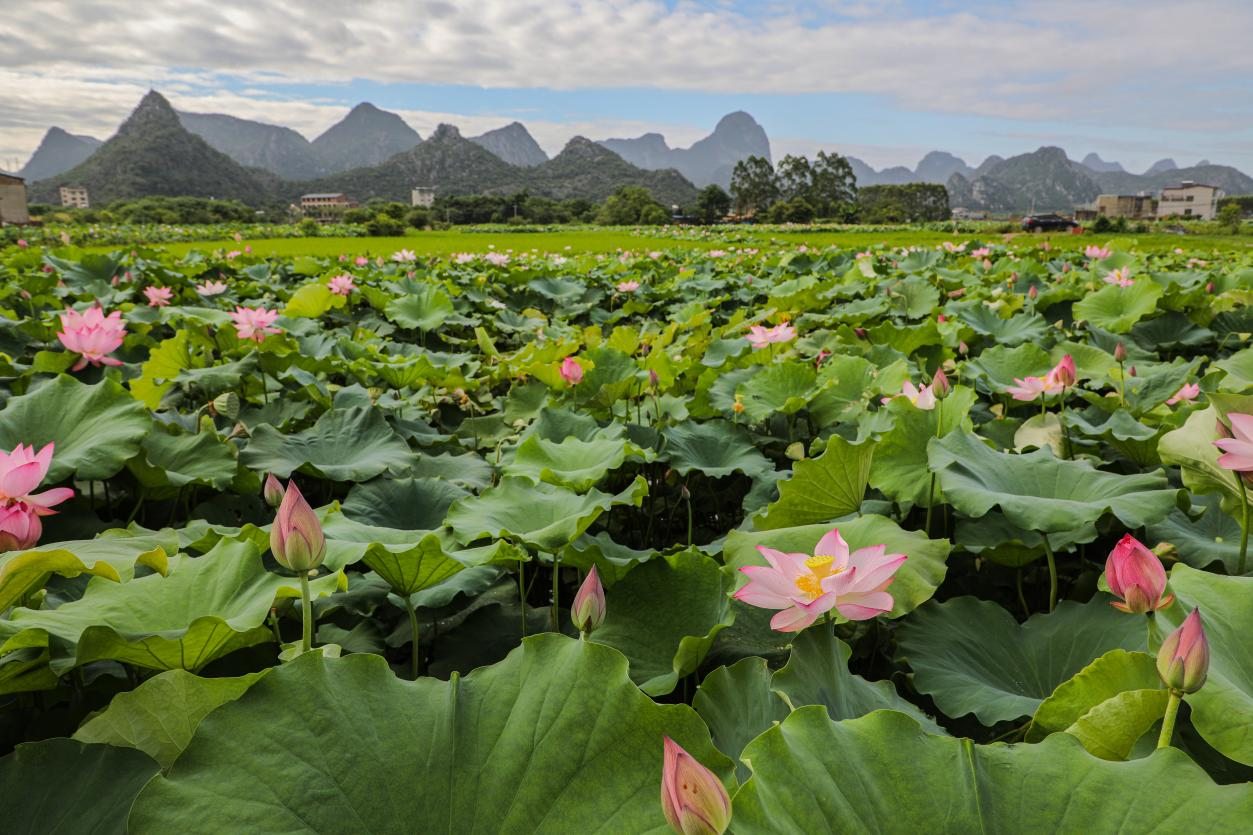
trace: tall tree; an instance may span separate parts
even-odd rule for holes
[[[812,166],[812,187],[810,193],[804,195],[821,217],[850,219],[855,215],[857,194],[856,178],[847,159],[839,154],[819,151]]]
[[[723,188],[716,184],[711,184],[702,190],[698,195],[695,206],[695,213],[704,223],[713,223],[725,216],[731,210],[731,198]]]
[[[737,211],[746,214],[752,214],[765,211],[779,197],[779,188],[775,172],[769,161],[763,157],[752,156],[738,162],[733,170],[730,186],[731,195],[734,199]]]
[[[789,201],[799,198],[811,203],[815,185],[815,171],[807,158],[803,156],[787,155],[779,163],[777,167],[777,178],[780,194],[783,199]]]

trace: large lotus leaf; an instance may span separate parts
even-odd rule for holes
[[[405,478],[393,479],[383,478],[354,486],[343,503],[342,508],[344,515],[354,520],[382,527],[415,530],[433,530],[441,527],[451,503],[469,494],[467,490],[447,480],[434,478]]]
[[[728,535],[724,547],[724,555],[727,565],[737,569],[747,565],[765,565],[766,561],[757,550],[757,546],[764,546],[788,552],[812,553],[819,539],[835,526],[852,550],[884,544],[888,552],[905,554],[908,558],[897,572],[890,590],[895,604],[889,616],[895,618],[913,610],[933,595],[946,574],[946,562],[951,546],[948,540],[934,540],[917,531],[906,531],[888,518],[875,515],[866,515],[834,525],[826,524],[812,525],[758,532],[733,531]]]
[[[1235,574],[1238,566],[1241,534],[1240,521],[1222,510],[1217,496],[1192,496],[1190,512],[1175,509],[1164,521],[1148,527],[1149,541],[1156,543],[1169,543],[1175,547],[1182,561],[1196,568],[1204,569],[1216,562],[1221,563],[1228,574]]]
[[[1169,587],[1186,607],[1200,609],[1210,648],[1210,664],[1207,680],[1201,690],[1186,697],[1191,709],[1191,722],[1208,743],[1225,756],[1247,765],[1253,765],[1253,660],[1253,642],[1248,638],[1253,632],[1253,577],[1228,577],[1197,570],[1185,565],[1176,565],[1171,571]],[[1174,628],[1183,618],[1182,606],[1177,605],[1161,613],[1163,631]]]
[[[1008,318],[1001,318],[998,313],[985,305],[966,307],[958,316],[977,333],[991,338],[999,345],[1011,346],[1029,342],[1037,343],[1043,339],[1048,332],[1048,325],[1045,319],[1038,314],[1019,313]]]
[[[227,489],[236,476],[237,462],[231,446],[221,440],[215,433],[207,431],[193,434],[175,435],[165,431],[155,430],[145,436],[142,444],[147,466],[133,466],[136,475],[145,486],[166,486],[181,487],[191,484],[204,485],[219,489]]]
[[[1235,392],[1242,392],[1253,386],[1253,348],[1245,348],[1220,361],[1214,362],[1213,366],[1226,372],[1226,376],[1221,380],[1221,387],[1224,391]]]
[[[208,715],[170,773],[152,780],[136,801],[128,824],[136,832],[485,832],[667,833],[658,797],[663,735],[671,736],[695,757],[730,779],[730,763],[714,749],[704,725],[688,706],[656,704],[628,681],[626,660],[617,652],[594,643],[548,634],[528,638],[503,661],[448,682],[425,677],[413,682],[397,679],[382,658],[366,654],[331,660],[313,652],[269,673],[240,698]]]
[[[992,511],[977,519],[958,518],[954,540],[959,548],[1001,565],[1012,567],[1021,567],[1045,556],[1043,545],[1044,535],[1012,525],[999,511]],[[1075,530],[1049,534],[1048,539],[1051,548],[1058,553],[1072,549],[1076,544],[1093,542],[1099,536],[1095,525],[1087,525]]]
[[[0,415],[0,449],[10,450],[20,443],[40,448],[50,442],[55,443],[53,459],[45,480],[49,484],[61,481],[72,474],[81,480],[100,480],[114,475],[139,451],[140,443],[151,429],[152,419],[146,408],[116,382],[107,379],[89,386],[63,374],[27,394],[9,399]]]
[[[454,313],[454,307],[448,295],[438,288],[428,285],[421,285],[412,290],[409,294],[392,300],[386,305],[385,314],[394,322],[402,327],[430,331],[437,329]]]
[[[956,432],[928,444],[931,467],[937,472],[945,496],[956,509],[970,517],[979,517],[998,506],[1010,522],[1024,529],[1045,533],[1068,531],[1095,522],[1106,513],[1111,513],[1130,529],[1160,521],[1176,506],[1178,491],[1170,488],[1163,472],[1123,475],[1097,470],[1086,462],[1058,459],[1047,448],[1024,454],[1000,453],[990,448],[975,435],[965,432]]]
[[[537,483],[544,482],[568,488],[577,492],[587,490],[623,464],[631,445],[622,439],[600,438],[590,440],[568,437],[559,442],[551,441],[532,434],[517,447],[513,460],[503,469],[506,475],[523,477]]]
[[[1031,341],[1012,348],[1002,345],[996,345],[981,352],[963,365],[964,376],[973,373],[986,378],[992,385],[993,390],[999,391],[1015,384],[1013,380],[1033,376],[1044,376],[1055,364],[1047,352]]]
[[[150,350],[148,360],[142,364],[140,377],[131,379],[128,384],[132,394],[152,410],[158,409],[164,395],[172,386],[174,381],[183,370],[191,367],[192,359],[188,344],[190,335],[187,330],[178,330],[174,337],[165,340]]]
[[[447,516],[447,522],[459,542],[466,543],[485,538],[511,538],[550,553],[561,549],[587,530],[603,513],[615,505],[630,504],[638,507],[647,491],[647,485],[642,477],[638,477],[616,496],[593,489],[585,494],[578,494],[546,483],[534,484],[523,478],[507,478],[478,496],[466,497],[453,504]]]
[[[692,421],[666,429],[664,433],[665,445],[661,459],[669,462],[678,473],[685,476],[694,471],[711,478],[722,478],[738,471],[751,477],[773,469],[773,465],[757,449],[747,431],[741,427],[721,419],[702,423]]]
[[[997,604],[970,597],[957,597],[941,603],[932,602],[901,623],[898,635],[901,656],[914,671],[914,683],[918,690],[931,696],[943,713],[955,718],[972,713],[985,725],[1034,714],[1042,701],[1094,659],[1112,649],[1144,650],[1147,632],[1142,619],[1124,615],[1101,600],[1083,604],[1062,600],[1052,614],[1035,614],[1020,626],[1009,612]]]
[[[401,550],[377,544],[370,545],[363,557],[364,563],[386,580],[397,594],[408,596],[442,582],[462,570],[465,566],[444,552],[439,535],[429,533],[414,547]]]
[[[1121,764],[1093,758],[1070,735],[1058,734],[1037,745],[975,745],[970,740],[927,734],[911,717],[885,710],[857,719],[834,723],[817,708],[802,708],[748,745],[743,756],[752,763],[753,776],[734,797],[734,825],[736,834],[805,835],[822,832],[932,832],[1041,833],[1078,832],[1125,833],[1192,831],[1200,820],[1211,831],[1242,831],[1253,813],[1253,796],[1244,785],[1218,786],[1182,752],[1168,748],[1143,759]]]
[[[1116,334],[1126,333],[1141,319],[1157,310],[1157,302],[1165,292],[1161,286],[1151,281],[1138,281],[1132,286],[1124,288],[1116,285],[1109,285],[1075,303],[1072,308],[1075,321],[1089,322],[1098,327]]]
[[[903,397],[895,397],[885,406],[895,423],[876,447],[870,473],[870,484],[899,503],[926,506],[930,504],[928,493],[932,483],[927,454],[928,441],[938,436],[965,435],[970,426],[968,414],[978,396],[973,390],[963,386],[954,386],[950,394],[931,410],[918,409]],[[941,485],[937,479],[935,486],[937,502],[942,496]]]
[[[85,744],[69,739],[55,738],[17,746],[14,752],[0,760],[0,793],[5,798],[4,831],[13,835],[120,835],[127,831],[126,820],[134,799],[141,789],[158,771],[157,763],[140,751],[108,745]]]
[[[1219,494],[1223,499],[1224,507],[1238,507],[1240,493],[1234,473],[1218,465],[1217,461],[1222,453],[1212,444],[1218,437],[1215,429],[1218,419],[1217,411],[1212,406],[1203,410],[1193,412],[1182,426],[1162,436],[1158,444],[1158,452],[1164,464],[1180,466],[1183,483],[1193,492],[1200,494]]]
[[[754,520],[756,529],[766,530],[825,522],[857,512],[860,508],[869,478],[875,445],[871,443],[853,444],[834,434],[828,439],[826,448],[817,459],[799,461],[794,464],[791,478],[779,483],[779,500],[770,505],[765,513]]]
[[[311,428],[299,433],[286,436],[267,423],[256,427],[248,444],[240,454],[241,463],[256,471],[269,472],[285,479],[298,469],[332,480],[363,482],[387,472],[402,474],[410,470],[416,458],[407,443],[389,426],[380,408],[354,407],[326,411]]]
[[[304,317],[319,318],[333,308],[344,307],[347,301],[345,297],[332,292],[327,285],[318,280],[304,285],[293,292],[283,311],[284,317],[295,318]]]
[[[692,705],[707,725],[717,748],[737,763],[737,776],[744,781],[752,774],[746,763],[740,762],[740,755],[746,745],[761,733],[787,717],[792,708],[771,688],[771,673],[764,658],[750,655],[732,665],[718,667],[704,677],[692,700]]]
[[[434,455],[420,454],[412,468],[412,476],[424,478],[442,478],[468,489],[484,489],[493,482],[493,467],[477,454],[471,452],[462,455],[446,454]]]
[[[657,554],[651,550],[637,550],[613,541],[608,533],[602,532],[594,536],[584,535],[575,540],[562,552],[561,565],[588,570],[595,565],[603,586],[610,587],[632,570],[635,566],[651,559]]]
[[[591,640],[619,649],[629,660],[631,677],[645,693],[656,697],[671,692],[681,678],[695,670],[704,657],[718,632],[733,621],[728,594],[734,582],[717,562],[696,551],[688,551],[647,562],[636,568],[606,593],[607,614],[604,623],[592,633]]]
[[[213,710],[240,697],[265,671],[239,677],[203,678],[178,669],[166,671],[145,681],[133,691],[121,693],[114,697],[106,709],[89,719],[76,732],[72,738],[84,743],[101,743],[140,750],[156,760],[162,769],[168,769],[191,740],[200,721]]]
[[[1038,741],[1049,734],[1066,730],[1095,708],[1124,692],[1159,688],[1161,684],[1156,669],[1155,657],[1147,653],[1114,649],[1095,659],[1071,678],[1058,686],[1051,695],[1042,702],[1036,710],[1026,737],[1029,742]]]
[[[178,550],[178,537],[169,530],[142,537],[103,536],[92,540],[65,541],[27,551],[0,553],[0,611],[3,611],[43,585],[50,574],[72,577],[87,573],[118,582],[132,578],[136,565],[144,565],[162,574],[167,572],[169,554]]]
[[[764,421],[774,414],[790,414],[800,411],[818,392],[816,385],[817,373],[811,365],[794,362],[782,362],[764,367],[738,388],[737,393],[742,395],[745,415],[754,422]]]
[[[265,571],[259,551],[252,542],[223,539],[206,556],[173,562],[168,576],[154,574],[121,584],[97,579],[90,583],[83,597],[50,610],[16,609],[7,623],[6,641],[0,652],[43,643],[51,650],[51,669],[59,674],[91,661],[110,659],[156,670],[177,669],[196,671],[213,660],[234,650],[272,639],[270,631],[262,624],[278,596],[299,596],[298,581]],[[330,574],[313,582],[315,593],[329,593],[337,587],[343,575]]]

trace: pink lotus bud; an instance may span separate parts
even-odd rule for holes
[[[1214,283],[1211,281],[1207,283],[1205,289],[1206,293],[1213,294],[1215,287]]]
[[[1117,343],[1114,352],[1114,357],[1115,361],[1120,363],[1125,361],[1127,357],[1127,353],[1124,345],[1121,341]]]
[[[1167,575],[1158,557],[1129,533],[1118,542],[1107,559],[1105,573],[1110,589],[1121,600],[1110,604],[1121,611],[1140,614],[1164,608],[1173,601],[1174,595],[1163,595],[1167,584]]]
[[[284,496],[284,490],[279,480],[272,473],[267,475],[263,488],[263,500],[272,508],[276,508],[282,503]]]
[[[952,386],[943,369],[939,369],[934,376],[931,385],[931,389],[936,398],[942,399],[950,393]]]
[[[1170,689],[1178,693],[1189,694],[1197,691],[1205,684],[1209,663],[1209,647],[1202,623],[1199,609],[1194,609],[1179,627],[1164,640],[1157,655],[1157,670],[1162,681]]]
[[[1028,298],[1034,301],[1038,296],[1038,291],[1036,286],[1032,285],[1029,289],[1027,294]]]
[[[575,357],[566,357],[563,361],[560,368],[560,375],[569,385],[577,385],[584,379],[584,371],[580,362]]]
[[[1063,358],[1054,368],[1050,373],[1058,383],[1064,387],[1070,387],[1074,385],[1076,381],[1076,369],[1072,356],[1067,353]]]
[[[728,794],[717,776],[688,754],[682,747],[666,736],[663,742],[663,772],[661,786],[661,800],[663,812],[672,829],[680,835],[721,835],[728,827],[731,819],[732,809]]]
[[[28,245],[27,241],[23,239],[18,239],[16,243],[20,249],[27,249]]]
[[[594,565],[575,595],[571,608],[571,618],[576,627],[585,634],[589,634],[603,623],[606,615],[606,603],[604,590]]]
[[[867,339],[867,333],[865,329],[861,327],[855,327],[854,332],[856,336],[862,339]]]
[[[959,341],[958,348],[959,353],[963,355],[967,355],[969,351],[969,346],[963,341]]]
[[[1137,376],[1137,371],[1135,365],[1128,367],[1127,372],[1128,376],[1133,377]]]
[[[295,572],[304,572],[317,568],[325,558],[326,544],[320,522],[315,512],[304,498],[294,481],[289,481],[270,533],[271,549],[277,561],[286,568]]]
[[[659,384],[659,377],[655,369],[649,369],[649,380],[650,386],[656,388]]]
[[[937,324],[943,324],[948,320],[944,314],[937,314]]]

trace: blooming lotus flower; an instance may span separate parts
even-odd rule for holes
[[[326,553],[326,544],[320,521],[315,512],[304,498],[295,482],[289,480],[270,533],[271,549],[276,560],[287,569],[297,572],[306,572],[316,568],[322,563]]]
[[[227,260],[233,260],[239,257],[243,253],[238,250],[231,250],[224,255]]]
[[[330,278],[328,286],[332,293],[343,296],[349,296],[355,288],[356,290],[352,275],[347,274],[343,274]]]
[[[666,735],[663,739],[663,771],[661,785],[661,801],[663,812],[672,829],[680,835],[720,835],[728,828],[732,813],[731,803],[725,788],[715,774],[700,763]]]
[[[369,259],[364,256],[357,256],[354,260],[354,264],[358,267],[366,267],[369,263]]]
[[[1108,273],[1103,279],[1105,283],[1125,288],[1133,285],[1134,281],[1131,277],[1129,267],[1124,266]]]
[[[1217,463],[1223,468],[1243,473],[1253,471],[1253,415],[1232,412],[1227,415],[1230,426],[1230,435],[1213,442],[1224,454],[1219,457]],[[1220,424],[1221,429],[1228,429]]]
[[[1185,694],[1197,692],[1205,684],[1209,663],[1209,647],[1202,623],[1199,609],[1193,609],[1181,625],[1164,640],[1157,655],[1157,669],[1164,684],[1173,691]]]
[[[16,243],[19,249],[26,249],[28,246],[28,242],[24,239],[19,238]]]
[[[228,289],[228,285],[223,281],[208,281],[196,286],[195,290],[200,295],[206,297],[211,297],[225,293]]]
[[[504,253],[494,252],[489,252],[484,255],[484,259],[494,266],[503,266],[509,263],[510,259],[510,256]]]
[[[253,340],[259,343],[263,342],[267,335],[281,332],[280,328],[271,326],[279,315],[278,311],[261,308],[255,308],[237,307],[235,311],[229,314],[235,325],[238,338],[242,340]]]
[[[31,493],[43,480],[49,468],[54,450],[54,443],[48,443],[37,454],[33,448],[19,444],[9,453],[0,452],[0,551],[19,550],[29,548],[38,542],[42,532],[40,517],[54,514],[52,507],[72,497],[75,492],[69,488],[55,488],[39,493]]]
[[[37,513],[28,505],[23,502],[5,501],[0,503],[0,552],[24,550],[36,545],[42,533],[42,523]]]
[[[936,397],[931,385],[926,385],[916,388],[913,383],[907,380],[902,384],[902,390],[898,396],[905,396],[916,408],[929,411],[934,409],[936,404]],[[881,397],[881,403],[885,405],[891,402],[892,396]]]
[[[626,280],[617,284],[616,288],[619,293],[628,293],[633,292],[640,287],[640,282],[633,280]]]
[[[560,375],[569,385],[576,385],[582,382],[584,375],[584,370],[578,359],[574,357],[566,357],[563,361],[560,367]]]
[[[977,259],[982,258],[986,258],[992,253],[989,247],[981,247],[971,251],[970,256]]]
[[[907,558],[904,554],[888,554],[884,544],[851,551],[836,528],[818,542],[814,555],[783,552],[763,546],[757,547],[769,566],[745,566],[740,569],[751,581],[735,593],[734,598],[753,606],[780,610],[771,620],[771,629],[784,632],[799,632],[833,607],[848,620],[866,620],[891,610],[894,604],[892,596],[886,592],[900,566]]]
[[[1017,385],[1008,387],[1006,391],[1016,400],[1027,402],[1034,400],[1044,395],[1051,395],[1060,393],[1076,382],[1076,370],[1072,357],[1067,355],[1044,377],[1029,376],[1025,378],[1013,378]]]
[[[398,263],[407,262],[412,262],[416,260],[416,254],[412,251],[403,248],[391,255],[391,260]]]
[[[1111,250],[1105,247],[1094,245],[1089,245],[1084,250],[1084,255],[1090,259],[1097,260],[1102,260],[1111,256]]]
[[[66,349],[81,355],[79,361],[70,369],[77,372],[88,364],[118,366],[122,365],[121,361],[107,355],[121,346],[126,332],[120,311],[116,311],[106,316],[100,307],[94,306],[81,313],[70,308],[60,315],[62,330],[56,335]]]
[[[605,594],[595,566],[593,566],[573,599],[571,610],[571,620],[582,633],[591,633],[603,623],[606,615],[606,607]]]
[[[1167,576],[1164,568],[1156,555],[1128,533],[1117,543],[1107,559],[1105,573],[1110,589],[1120,600],[1110,605],[1124,612],[1139,614],[1165,608],[1173,601],[1174,595],[1163,595],[1167,584]]]
[[[154,307],[159,307],[168,306],[173,295],[172,289],[167,287],[151,286],[144,288],[143,292],[148,301],[148,305]]]
[[[1192,402],[1199,396],[1200,392],[1199,384],[1194,383],[1184,384],[1174,395],[1172,395],[1166,402],[1167,405],[1175,405],[1182,402]]]
[[[267,505],[273,508],[277,508],[281,503],[285,494],[284,488],[280,482],[272,473],[268,474],[263,486],[263,498]]]
[[[772,344],[786,343],[796,338],[797,333],[794,327],[785,322],[779,325],[769,328],[757,325],[751,327],[747,338],[754,349],[760,349]]]

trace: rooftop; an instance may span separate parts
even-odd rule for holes
[[[301,200],[310,199],[324,199],[344,197],[344,193],[314,193],[310,194],[301,195]]]

